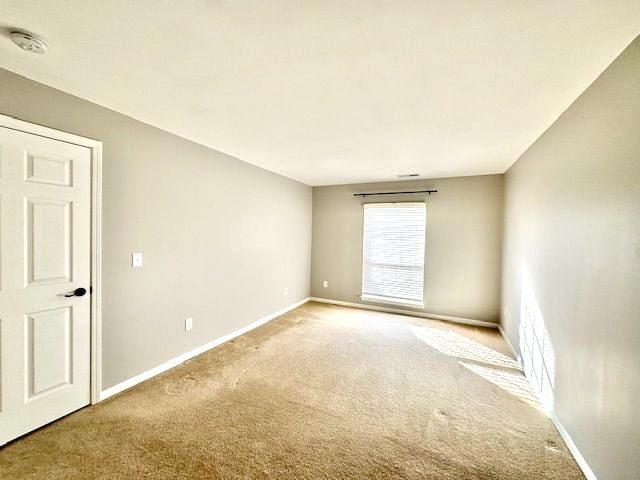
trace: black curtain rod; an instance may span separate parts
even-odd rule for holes
[[[372,196],[384,195],[407,194],[426,193],[430,195],[432,193],[436,193],[439,191],[436,189],[428,189],[430,190],[409,191],[387,192],[382,192],[360,193],[353,193],[354,197],[361,196],[361,197]]]

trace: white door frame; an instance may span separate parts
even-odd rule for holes
[[[91,152],[91,284],[90,306],[91,354],[90,364],[91,404],[95,404],[101,400],[101,298],[101,239],[102,177],[102,142],[20,120],[13,117],[0,114],[0,126],[19,131],[89,148]]]

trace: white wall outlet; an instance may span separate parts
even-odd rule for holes
[[[193,326],[193,318],[190,317],[185,320],[185,331],[189,331],[192,330]]]
[[[323,286],[324,288],[328,288],[328,281],[326,280],[323,281]]]
[[[285,287],[284,290],[284,295],[286,296],[288,295],[288,291],[289,291],[288,287]]]
[[[138,252],[134,253],[132,253],[132,266],[133,268],[142,267],[143,265],[143,254]]]

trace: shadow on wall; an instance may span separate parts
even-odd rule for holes
[[[472,340],[452,331],[426,327],[412,327],[413,333],[423,342],[444,354],[458,359],[459,364],[475,374],[497,386],[510,394],[539,409],[544,410],[527,380],[523,375],[519,365],[515,360],[482,344]]]
[[[549,334],[546,328],[544,318],[534,292],[529,271],[525,263],[522,267],[521,288],[520,323],[519,332],[521,359],[524,373],[539,399],[544,410],[549,414],[554,410],[554,394],[556,358]]]

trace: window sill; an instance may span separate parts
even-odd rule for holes
[[[362,301],[369,302],[407,307],[419,309],[423,309],[425,305],[421,302],[401,299],[397,299],[372,295],[363,295],[359,295]]]

